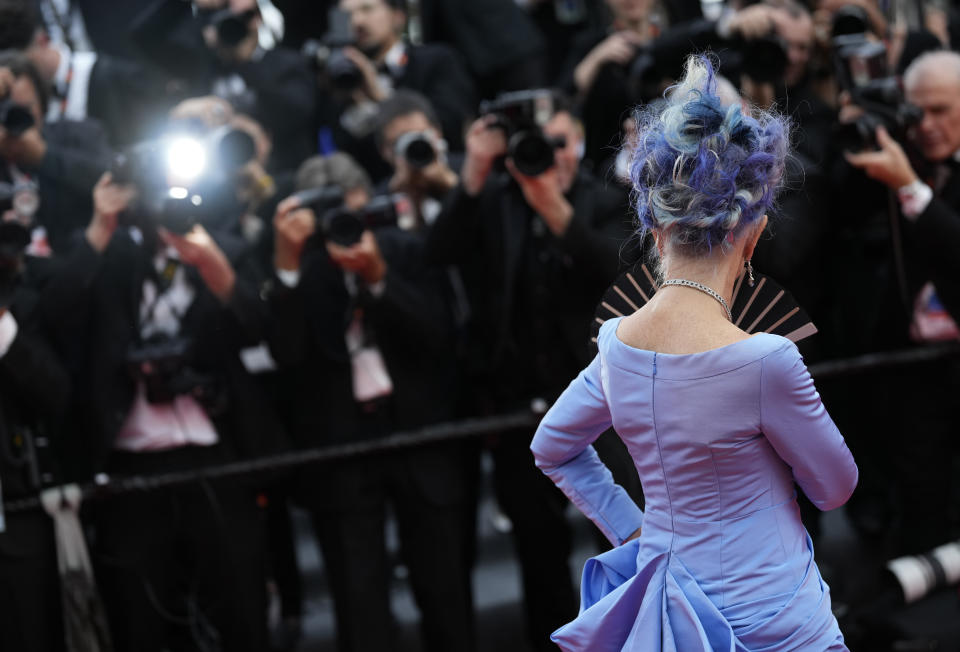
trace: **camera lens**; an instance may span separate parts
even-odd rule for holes
[[[365,225],[357,216],[349,212],[343,211],[337,211],[328,217],[325,231],[327,239],[337,244],[344,246],[350,246],[360,241]]]
[[[254,140],[247,132],[237,129],[228,129],[218,134],[214,138],[216,157],[221,166],[228,170],[237,170],[255,157],[256,150]]]
[[[212,21],[216,24],[218,44],[230,48],[236,47],[246,38],[249,33],[249,23],[255,12],[251,9],[238,14],[233,14],[228,8],[214,15]]]
[[[331,52],[326,63],[326,75],[330,83],[334,88],[345,91],[350,91],[360,87],[362,83],[362,74],[356,64],[344,55],[343,50],[337,49]]]
[[[399,154],[413,167],[419,169],[425,168],[435,161],[437,157],[433,146],[429,139],[422,134],[409,134],[410,137],[406,139],[401,139],[398,143]]]
[[[508,152],[518,170],[523,174],[529,176],[538,176],[550,168],[554,162],[554,152],[555,146],[540,133],[529,131],[522,131],[517,133],[510,139]]]

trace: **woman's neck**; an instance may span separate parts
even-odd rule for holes
[[[735,282],[742,270],[741,255],[739,251],[729,251],[702,258],[689,258],[670,256],[665,262],[665,279],[684,279],[702,284],[717,292],[729,303],[732,298]]]

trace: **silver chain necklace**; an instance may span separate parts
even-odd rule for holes
[[[685,279],[676,278],[674,279],[669,279],[661,283],[660,287],[671,285],[689,287],[700,291],[710,296],[720,303],[725,311],[729,321],[733,322],[731,311],[725,299],[718,293],[709,287],[698,282]]]

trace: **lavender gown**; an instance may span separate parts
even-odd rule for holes
[[[538,465],[617,547],[587,561],[583,571],[580,616],[551,635],[563,650],[613,651],[724,651],[847,650],[830,606],[829,590],[814,563],[812,543],[799,518],[794,481],[821,510],[843,505],[857,484],[857,468],[841,436],[824,407],[795,345],[783,337],[764,333],[711,351],[685,355],[662,354],[630,347],[616,337],[619,318],[604,322],[598,337],[599,355],[571,384],[544,418],[531,445]],[[646,499],[646,513],[641,512],[598,459],[590,443],[612,424],[626,444],[640,476]],[[624,545],[620,544],[642,524],[642,536]]]

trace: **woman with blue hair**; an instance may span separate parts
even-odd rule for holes
[[[572,383],[544,418],[531,445],[537,464],[617,547],[588,561],[583,572],[580,616],[551,635],[562,650],[699,651],[846,650],[796,502],[795,482],[820,510],[836,509],[848,499],[857,483],[857,468],[842,437],[824,408],[795,344],[781,336],[763,333],[749,336],[732,323],[728,306],[737,277],[747,268],[781,180],[788,151],[788,127],[783,118],[760,110],[748,115],[738,101],[726,106],[717,95],[714,68],[705,57],[690,57],[685,76],[658,111],[641,113],[631,171],[641,232],[652,232],[659,258],[660,289],[634,314],[605,322],[598,335],[599,355]],[[647,511],[641,512],[598,459],[590,443],[612,424],[629,449],[643,484]]]

